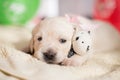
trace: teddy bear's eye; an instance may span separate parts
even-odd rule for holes
[[[38,39],[36,40],[41,41],[42,39],[42,37],[38,37]]]
[[[81,42],[84,43],[84,41]]]
[[[87,32],[90,34],[90,31]]]
[[[59,41],[60,43],[64,43],[68,40],[63,39],[60,39]]]
[[[76,42],[79,38],[80,37],[76,37]]]
[[[89,51],[90,46],[88,44],[86,52],[87,51]]]

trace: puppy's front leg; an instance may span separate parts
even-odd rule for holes
[[[62,63],[62,65],[69,66],[80,66],[84,64],[88,59],[90,55],[87,54],[82,56],[76,54],[70,58],[66,58]]]

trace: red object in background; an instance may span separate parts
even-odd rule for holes
[[[94,18],[97,19],[107,21],[113,24],[114,26],[115,24],[115,28],[120,31],[120,0],[97,0],[95,5]]]

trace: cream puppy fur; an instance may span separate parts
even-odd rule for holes
[[[34,58],[35,57],[41,60],[42,61],[44,61],[48,63],[55,63],[57,64],[62,62],[67,56],[71,46],[71,42],[74,31],[74,29],[70,22],[65,18],[61,17],[58,17],[54,18],[49,18],[42,21],[33,29],[31,42],[30,46],[32,54],[33,52],[34,54]],[[33,51],[34,49],[34,52]]]

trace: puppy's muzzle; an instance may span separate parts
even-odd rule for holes
[[[48,63],[53,63],[55,60],[56,56],[56,52],[51,49],[50,48],[47,52],[43,52],[43,56],[45,61]]]

